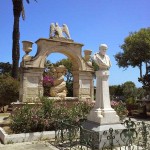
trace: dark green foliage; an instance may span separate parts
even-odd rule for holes
[[[144,75],[140,78],[138,78],[138,81],[142,83],[143,84],[143,88],[147,91],[150,91],[150,72]]]
[[[36,132],[40,131],[55,130],[53,129],[57,128],[57,122],[59,122],[63,121],[68,122],[71,124],[77,125],[80,124],[80,121],[87,118],[86,117],[87,115],[93,106],[93,104],[92,103],[84,102],[77,102],[72,105],[73,106],[68,106],[67,103],[63,102],[64,101],[58,102],[54,102],[56,101],[52,100],[45,98],[41,98],[42,105],[38,104],[33,106],[27,104],[21,108],[16,109],[12,115],[11,118],[11,129],[12,129],[14,133],[19,133]]]
[[[142,100],[142,98],[146,97],[148,94],[145,89],[144,90],[141,86],[141,88],[137,88],[137,99]]]
[[[133,82],[132,81],[128,81],[123,84],[121,85],[114,85],[109,87],[110,92],[110,96],[111,100],[121,100],[128,103],[135,103],[137,99],[138,100],[143,100],[141,99],[145,97],[149,94],[145,89],[141,88],[137,88]]]
[[[67,93],[67,97],[72,97],[73,95],[73,81],[69,81],[71,82],[66,82]]]
[[[12,76],[6,75],[0,75],[0,103],[2,106],[10,104],[12,102],[14,102],[18,100],[19,98],[19,82],[11,77]]]
[[[6,74],[11,74],[12,65],[8,62],[6,62],[8,63],[0,62],[0,74],[4,74],[8,73]]]
[[[121,46],[121,47],[123,50],[123,52],[120,52],[115,55],[115,58],[119,67],[127,68],[130,66],[134,67],[138,67],[140,71],[139,83],[140,82],[142,83],[144,88],[148,91],[150,90],[150,82],[149,78],[150,74],[150,37],[150,28],[144,28],[136,32],[130,33],[128,37],[125,38],[124,42]],[[142,72],[146,71],[145,72],[145,73]],[[146,68],[143,68],[144,67]]]
[[[137,94],[137,89],[135,85],[132,81],[128,81],[126,82],[122,85],[123,87],[123,94],[125,99],[127,100],[129,98],[135,99]]]
[[[121,47],[123,50],[123,52],[121,52],[115,55],[115,57],[120,68],[121,67],[125,67],[123,68],[130,66],[134,67],[139,66],[140,66],[142,62],[146,63],[146,62],[150,61],[150,28],[146,28],[148,29],[141,29],[140,31],[136,32],[130,33],[128,37],[125,38],[124,42],[125,43],[121,45]]]
[[[114,99],[115,97],[119,97],[119,98],[123,96],[123,89],[122,85],[114,85],[109,87],[110,95],[111,99]]]

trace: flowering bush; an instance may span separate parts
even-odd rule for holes
[[[126,107],[126,104],[121,101],[111,101],[111,105],[113,109],[114,107],[114,109],[120,118],[121,119],[127,116],[128,115],[128,111]]]
[[[61,121],[66,121],[70,123],[71,124],[76,125],[80,124],[81,120],[85,120],[87,115],[93,106],[93,104],[88,102],[77,102],[72,105],[73,106],[68,106],[67,103],[63,102],[63,101],[60,103],[55,103],[55,101],[54,100],[50,100],[46,98],[42,98],[41,102],[43,103],[40,105],[38,104],[33,106],[29,105],[26,105],[21,108],[16,109],[12,115],[11,116],[11,124],[10,126],[13,132],[16,133],[20,133],[35,132],[42,131],[53,130],[58,127],[56,122]]]
[[[51,76],[46,75],[46,76],[43,77],[43,86],[52,86],[54,81],[54,78]]]
[[[54,79],[52,76],[46,75],[43,77],[43,82],[44,92],[44,96],[50,96],[50,89],[52,85],[53,87]]]

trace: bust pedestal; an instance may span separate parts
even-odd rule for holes
[[[88,116],[88,121],[90,121],[100,124],[98,125],[115,124],[120,123],[119,118],[119,116],[117,115],[115,110],[111,107],[110,102],[109,86],[108,79],[109,75],[109,71],[107,70],[101,70],[96,72],[96,76],[97,80],[96,85],[96,102],[94,108],[93,108]]]
[[[108,70],[101,70],[96,72],[97,81],[96,92],[96,102],[94,107],[90,112],[90,113],[87,118],[87,121],[82,124],[84,130],[85,129],[87,130],[85,131],[91,133],[93,134],[94,133],[98,134],[98,137],[95,147],[99,149],[104,149],[102,148],[110,146],[110,140],[108,140],[110,136],[110,129],[114,132],[112,133],[113,137],[113,145],[117,147],[119,144],[119,146],[125,144],[121,141],[120,136],[121,132],[126,128],[121,124],[120,125],[119,117],[116,113],[116,112],[112,107],[111,109],[109,90],[109,86],[108,82],[109,72]],[[82,135],[85,139],[90,138],[91,134],[89,137],[85,134]],[[107,133],[106,135],[103,133]],[[114,134],[117,133],[119,134]]]

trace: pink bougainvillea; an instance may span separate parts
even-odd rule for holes
[[[43,86],[52,86],[54,82],[54,78],[50,76],[47,75],[43,77]]]

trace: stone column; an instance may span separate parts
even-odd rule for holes
[[[101,125],[106,124],[113,124],[120,123],[119,118],[119,117],[116,113],[112,107],[111,109],[110,101],[109,86],[108,79],[109,75],[109,71],[107,70],[101,70],[96,72],[96,76],[97,80],[96,85],[96,102],[94,108],[93,108],[88,116],[88,121],[91,121],[97,123]]]
[[[92,100],[90,101],[94,100],[92,99],[94,91],[93,93],[93,77],[91,72],[84,71],[80,71],[79,74],[79,97],[83,100]]]
[[[72,71],[73,77],[73,97],[79,97],[79,71]]]
[[[27,103],[37,102],[39,101],[39,97],[43,96],[43,86],[42,82],[43,74],[44,69],[42,68],[22,68],[21,71],[20,77],[21,75],[20,81],[20,85],[19,100],[20,102]]]

